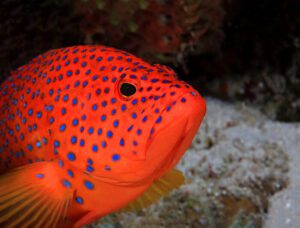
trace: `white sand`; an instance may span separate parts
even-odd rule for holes
[[[212,139],[214,145],[208,149],[202,148],[206,146],[195,142],[193,147],[184,159],[188,159],[192,163],[196,164],[199,157],[197,152],[206,153],[211,169],[220,170],[224,167],[224,157],[228,154],[232,154],[233,158],[241,157],[243,158],[238,165],[234,162],[225,169],[231,169],[236,173],[229,178],[220,179],[221,184],[227,186],[238,182],[245,181],[259,177],[264,178],[270,175],[274,175],[277,179],[288,177],[289,181],[288,187],[269,198],[270,206],[269,211],[265,219],[264,227],[271,228],[276,228],[291,227],[300,228],[300,123],[282,123],[270,120],[254,109],[245,107],[241,104],[229,104],[212,99],[207,99],[207,103],[208,109],[205,121],[199,132],[198,137],[203,143],[209,134]],[[287,155],[289,161],[288,166],[289,170],[286,174],[282,171],[286,169],[283,155]],[[233,190],[236,186],[232,186]]]

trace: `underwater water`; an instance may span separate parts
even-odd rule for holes
[[[252,227],[267,228],[300,227],[300,148],[300,5],[298,0],[283,1],[279,0],[127,0],[41,0],[1,0],[0,5],[0,83],[9,77],[10,73],[36,56],[52,49],[76,45],[87,45],[101,44],[127,51],[153,64],[164,64],[172,67],[180,79],[190,83],[207,100],[207,112],[204,120],[190,147],[177,166],[185,175],[186,183],[150,207],[131,213],[118,212],[108,215],[88,226],[105,228],[158,227],[199,227],[208,228],[223,227],[227,228]]]

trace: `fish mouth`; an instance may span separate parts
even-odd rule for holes
[[[153,169],[148,171],[153,173],[156,179],[162,175],[167,171],[175,166],[191,144],[194,137],[198,130],[206,112],[206,105],[204,100],[197,92],[189,92],[182,95],[175,100],[179,103],[183,97],[185,100],[184,104],[175,105],[168,111],[167,106],[161,113],[162,118],[167,120],[164,124],[158,127],[157,124],[153,126],[158,128],[156,132],[148,138],[148,142],[146,156],[147,161],[152,164]]]

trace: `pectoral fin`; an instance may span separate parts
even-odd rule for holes
[[[67,209],[72,199],[73,195],[72,190],[65,187],[61,184],[61,178],[60,173],[63,170],[54,162],[40,162],[21,167],[13,170],[1,176],[0,177],[0,227],[56,227],[66,214]]]

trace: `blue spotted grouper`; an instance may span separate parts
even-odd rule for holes
[[[173,169],[190,145],[206,112],[205,101],[194,88],[177,78],[173,70],[168,67],[156,64],[152,65],[126,52],[103,46],[76,46],[49,51],[38,56],[27,64],[14,71],[0,86],[0,227],[80,227],[119,209],[129,210],[143,208],[154,202],[159,198],[184,183],[184,178],[180,171]]]

